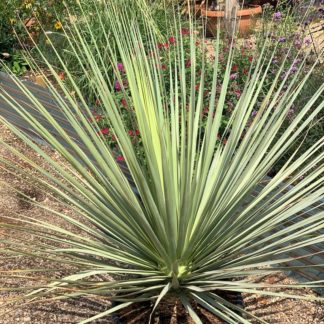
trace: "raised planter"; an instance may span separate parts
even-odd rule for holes
[[[256,17],[262,13],[262,7],[259,5],[250,5],[250,6],[237,11],[238,31],[241,35],[248,35],[252,31],[255,26],[256,22]],[[220,25],[223,29],[224,23],[225,11],[211,10],[206,10],[206,8],[201,7],[200,11],[202,16],[207,18],[207,32],[212,36],[216,36],[217,24],[220,19]]]

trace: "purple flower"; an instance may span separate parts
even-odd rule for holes
[[[307,38],[304,39],[304,43],[307,47],[308,46],[311,44],[311,39]]]
[[[300,47],[302,44],[301,40],[297,39],[296,38],[295,43],[294,41],[295,46]]]
[[[301,59],[296,58],[296,59],[293,60],[293,65],[299,65],[297,64],[301,63]]]
[[[120,91],[121,91],[122,87],[119,81],[117,80],[115,83],[115,90]]]
[[[275,14],[274,12],[273,18],[276,20],[280,20],[282,17],[282,13],[280,12],[276,12]]]
[[[251,117],[255,117],[257,115],[257,111],[255,110],[253,110],[251,115],[253,116]]]
[[[124,65],[121,63],[117,63],[117,69],[122,72],[124,72]]]
[[[291,74],[295,74],[293,73],[297,72],[298,68],[296,66],[293,66],[289,69],[288,73]]]
[[[289,110],[287,114],[287,118],[290,120],[294,120],[293,119],[295,115],[295,111],[294,108],[293,108],[289,109]]]
[[[286,37],[279,37],[278,41],[281,43],[286,42]]]
[[[237,73],[232,74],[230,76],[230,80],[235,80],[237,77]]]

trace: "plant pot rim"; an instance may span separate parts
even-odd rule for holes
[[[237,11],[237,17],[248,16],[254,15],[262,13],[262,7],[259,5],[249,5],[248,8],[244,8]],[[214,10],[207,10],[202,7],[201,8],[201,12],[202,16],[213,17],[224,17],[225,15],[225,11],[221,10],[222,11]]]

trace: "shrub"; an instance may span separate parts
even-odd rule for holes
[[[33,246],[11,240],[5,243],[7,255],[24,254],[27,246],[29,256],[71,266],[71,274],[58,278],[43,269],[45,281],[40,282],[35,278],[37,286],[33,292],[27,287],[26,299],[50,297],[73,298],[90,294],[107,297],[120,303],[82,323],[89,322],[103,317],[137,302],[149,300],[157,304],[172,294],[178,297],[196,323],[201,323],[190,302],[194,301],[229,323],[246,322],[241,315],[251,316],[231,303],[223,299],[219,291],[235,291],[289,297],[297,296],[267,290],[267,285],[257,284],[247,277],[251,274],[260,275],[293,268],[282,265],[284,253],[324,240],[313,235],[324,224],[321,215],[317,212],[298,222],[293,216],[321,200],[323,177],[318,161],[323,159],[323,153],[314,157],[323,145],[319,140],[296,160],[290,160],[255,198],[251,195],[275,163],[310,124],[312,120],[323,108],[324,103],[315,104],[324,89],[323,85],[301,109],[285,131],[277,138],[288,113],[309,77],[299,78],[303,67],[302,63],[293,78],[281,78],[283,67],[274,75],[272,86],[263,94],[262,89],[272,64],[263,53],[253,62],[241,95],[231,112],[221,141],[217,138],[230,86],[234,51],[230,46],[227,62],[220,61],[220,42],[216,41],[212,84],[205,129],[202,133],[206,68],[206,61],[202,55],[201,73],[197,74],[199,52],[195,45],[194,29],[190,28],[189,35],[183,35],[179,26],[175,26],[173,38],[169,43],[179,42],[174,57],[168,54],[168,68],[169,85],[164,82],[158,42],[149,19],[145,27],[145,36],[149,41],[144,44],[141,28],[128,8],[110,2],[105,12],[116,47],[107,47],[114,71],[114,78],[106,78],[104,61],[99,59],[105,54],[90,47],[82,31],[74,24],[71,50],[80,60],[80,68],[86,73],[90,67],[94,91],[99,99],[104,117],[108,119],[123,157],[117,157],[106,143],[97,123],[89,123],[87,101],[76,83],[68,66],[61,60],[64,71],[64,82],[52,65],[47,65],[60,90],[49,83],[50,90],[57,98],[56,102],[77,134],[82,146],[76,145],[59,123],[52,119],[47,110],[32,93],[26,91],[42,118],[49,120],[71,149],[65,147],[24,108],[0,94],[69,164],[67,168],[54,161],[46,152],[8,122],[2,120],[15,134],[47,161],[55,173],[55,178],[42,167],[3,142],[11,151],[41,173],[39,184],[59,200],[72,206],[85,221],[80,222],[60,212],[50,211],[83,234],[77,234],[70,228],[55,227],[50,223],[22,216],[18,225],[0,224],[18,232],[28,231],[39,238]],[[126,95],[123,79],[127,79],[128,102],[133,109],[132,115],[140,133],[143,151],[140,157],[126,127],[116,90]],[[124,160],[136,185],[136,194],[125,176],[119,163],[120,158]],[[186,64],[186,47],[183,43],[188,36],[191,65]],[[114,275],[114,281],[100,280],[95,275]],[[14,276],[27,270],[15,269],[6,273]],[[286,191],[300,176],[304,176],[292,190]],[[313,287],[312,283],[292,286],[297,289],[303,286]],[[258,103],[259,109],[251,121],[251,115]],[[216,86],[221,75],[222,81],[219,93]],[[67,87],[65,81],[73,85],[74,93]],[[60,100],[59,92],[65,94],[66,100]],[[23,83],[15,79],[19,88],[24,88]],[[87,58],[89,66],[82,65]],[[280,265],[273,271],[272,265]],[[265,38],[265,47],[270,40]],[[6,165],[6,157],[1,160]]]

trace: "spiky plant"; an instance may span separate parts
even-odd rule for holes
[[[284,297],[299,297],[285,292],[268,291],[268,284],[256,284],[249,279],[250,275],[263,275],[290,268],[282,264],[291,260],[286,253],[323,241],[323,235],[314,235],[323,225],[323,215],[316,212],[305,219],[289,222],[295,215],[318,202],[323,193],[323,177],[320,163],[323,159],[322,141],[317,142],[296,160],[293,156],[271,180],[256,194],[256,189],[279,158],[309,126],[313,118],[323,108],[324,103],[314,104],[324,90],[322,85],[278,139],[277,135],[286,116],[315,66],[304,77],[300,78],[305,62],[301,65],[293,78],[282,77],[284,62],[267,94],[260,93],[271,65],[266,45],[251,69],[248,82],[232,114],[226,132],[227,142],[218,140],[217,136],[220,126],[230,79],[232,59],[235,48],[231,47],[220,94],[216,90],[220,66],[219,40],[215,42],[214,80],[210,98],[208,119],[204,132],[200,126],[202,115],[205,72],[204,64],[200,75],[195,74],[197,67],[194,25],[190,32],[191,76],[187,77],[184,57],[183,36],[179,31],[176,35],[176,56],[170,56],[167,89],[159,67],[159,50],[156,45],[156,35],[148,23],[145,36],[151,40],[145,47],[135,17],[112,1],[106,5],[105,14],[111,25],[110,31],[117,41],[117,49],[110,50],[111,66],[116,64],[116,56],[121,57],[127,78],[130,95],[127,100],[134,110],[134,118],[141,135],[144,163],[138,156],[121,118],[121,112],[114,95],[114,80],[106,81],[102,68],[108,63],[98,59],[103,54],[89,48],[76,24],[64,30],[76,57],[80,57],[80,62],[88,61],[96,93],[101,101],[104,115],[108,118],[136,188],[135,190],[127,179],[113,152],[98,133],[97,125],[89,122],[90,111],[82,94],[64,63],[65,76],[74,87],[73,95],[52,66],[48,65],[57,86],[48,81],[48,87],[60,109],[78,137],[78,144],[71,139],[68,133],[37,98],[22,82],[14,78],[17,85],[25,94],[41,118],[34,118],[28,110],[3,91],[0,96],[21,116],[64,158],[69,167],[62,166],[28,136],[2,118],[2,122],[31,148],[46,160],[52,173],[3,141],[9,150],[40,173],[39,183],[55,198],[74,209],[84,221],[77,220],[58,211],[50,211],[70,225],[65,228],[33,218],[20,216],[19,224],[1,223],[1,227],[15,231],[33,233],[34,239],[32,247],[29,242],[6,241],[2,252],[11,255],[21,254],[59,264],[67,264],[74,273],[58,278],[45,269],[41,280],[33,291],[26,287],[26,301],[44,297],[73,298],[88,295],[105,296],[120,303],[82,323],[101,318],[137,302],[153,301],[155,306],[170,294],[177,296],[197,324],[201,322],[190,301],[194,301],[229,323],[248,322],[242,315],[253,316],[220,296],[219,291],[245,292]],[[31,276],[36,269],[16,269],[2,273],[7,279],[29,271]],[[48,120],[67,145],[63,145],[39,120]],[[115,275],[114,281],[94,279],[94,275]],[[251,121],[251,114],[257,103],[260,107],[257,114]],[[1,157],[2,167],[11,169],[5,158]],[[318,281],[293,287],[318,286]],[[53,48],[59,60],[61,49]],[[96,40],[90,28],[87,32]],[[80,234],[76,234],[70,227],[76,228]],[[116,68],[116,76],[122,78]],[[47,208],[35,202],[41,208]]]

